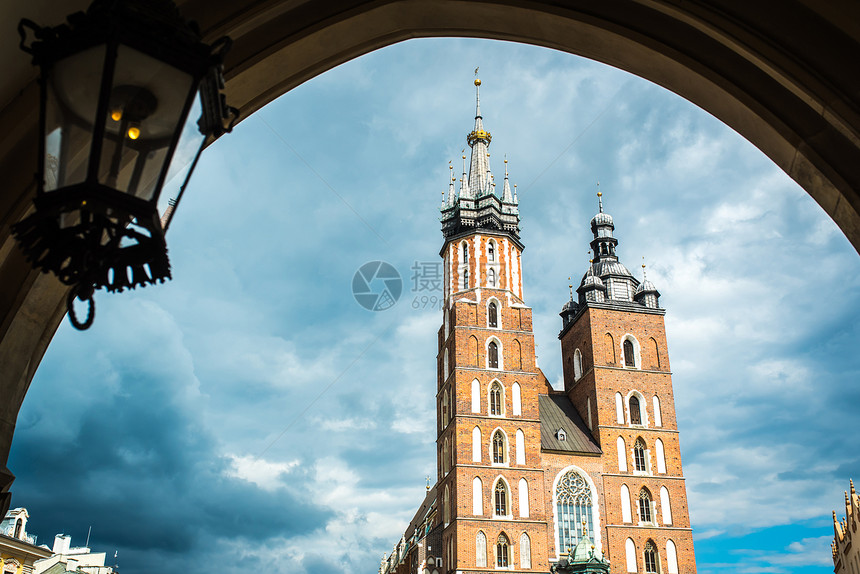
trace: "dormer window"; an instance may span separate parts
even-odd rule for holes
[[[559,428],[556,432],[556,436],[557,440],[562,441],[566,441],[567,435],[563,428]]]

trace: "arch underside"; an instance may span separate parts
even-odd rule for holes
[[[455,0],[177,0],[184,15],[199,22],[208,41],[229,34],[235,41],[226,63],[228,101],[239,108],[244,118],[294,87],[346,61],[387,45],[418,37],[478,37],[522,42],[560,50],[612,65],[652,81],[695,103],[746,137],[798,183],[824,208],[855,247],[860,249],[860,78],[855,69],[860,57],[860,5],[849,0],[815,3],[810,0],[769,0],[741,3],[725,0],[553,1]],[[4,176],[0,208],[0,394],[0,492],[6,493],[13,479],[5,465],[19,408],[34,373],[64,312],[65,288],[51,277],[32,271],[10,240],[9,226],[27,214],[34,191],[37,111],[36,71],[12,41],[0,45],[0,64],[6,73],[0,85],[0,119],[0,163]],[[68,14],[87,5],[87,0],[72,0],[35,6],[22,0],[9,0],[3,14],[16,20],[27,17],[46,25],[56,25]],[[0,511],[9,499],[1,497]]]

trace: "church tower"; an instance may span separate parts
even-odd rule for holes
[[[591,221],[592,240],[590,246],[594,256],[576,292],[579,297],[565,304],[561,313],[563,327],[559,335],[561,341],[565,392],[586,422],[603,453],[601,484],[606,555],[611,556],[612,572],[695,573],[695,563],[685,484],[682,469],[664,322],[665,310],[659,307],[659,291],[646,278],[640,283],[618,259],[613,218],[603,210],[602,194],[598,192],[599,211]]]
[[[475,80],[477,105],[474,128],[466,137],[472,153],[467,170],[465,154],[458,191],[452,175],[441,208],[444,307],[437,354],[437,479],[391,554],[383,558],[378,574],[489,574],[500,570],[538,574],[695,574],[696,568],[680,451],[660,294],[650,281],[636,279],[618,259],[614,223],[598,194],[599,210],[591,222],[593,257],[576,292],[562,309],[561,340],[564,389],[554,390],[536,363],[531,310],[524,297],[518,198],[509,181],[507,165],[499,194],[490,165],[491,134],[484,128],[480,102],[480,80]]]
[[[438,377],[438,495],[441,499],[443,562],[442,572],[524,568],[547,572],[545,540],[547,527],[542,486],[538,394],[547,390],[536,369],[531,309],[524,303],[518,201],[509,184],[506,161],[501,197],[496,192],[489,151],[492,135],[484,129],[480,106],[480,80],[475,79],[477,102],[474,129],[467,137],[471,158],[468,173],[464,162],[459,194],[455,194],[453,178],[442,211],[444,286],[443,325],[439,332]]]

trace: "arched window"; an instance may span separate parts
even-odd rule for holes
[[[520,565],[521,569],[531,569],[531,558],[530,539],[527,533],[523,533],[520,538],[519,546],[520,560]]]
[[[655,447],[657,462],[657,472],[661,474],[666,474],[666,467],[664,447],[663,443],[661,439],[657,438],[655,441]]]
[[[636,395],[632,395],[629,400],[630,420],[630,424],[637,425],[642,425],[642,420],[640,403],[639,399]]]
[[[679,574],[677,558],[677,552],[675,544],[672,540],[667,540],[666,545],[667,564],[668,574]]]
[[[636,366],[635,361],[635,357],[633,344],[630,339],[626,339],[623,341],[624,361],[624,366],[628,367],[632,367]]]
[[[509,507],[508,500],[508,490],[504,480],[499,479],[496,484],[494,491],[495,513],[496,516],[507,516]]]
[[[449,373],[449,357],[448,348],[445,348],[443,354],[443,380],[447,380]]]
[[[499,368],[498,346],[495,341],[491,341],[488,345],[488,368],[495,369]]]
[[[502,391],[501,385],[497,381],[492,383],[489,394],[490,410],[489,414],[499,416],[503,414]]]
[[[653,398],[654,424],[656,426],[662,426],[662,418],[661,414],[660,401],[658,396],[654,394]]]
[[[627,568],[627,573],[633,573],[637,572],[637,564],[635,544],[631,538],[628,538],[625,543],[625,548]]]
[[[528,484],[525,478],[520,478],[518,485],[519,507],[519,516],[526,518],[530,516],[529,493]]]
[[[497,306],[495,302],[490,302],[488,306],[488,326],[492,328],[498,327],[498,310]]]
[[[524,434],[522,430],[518,429],[515,436],[516,464],[521,465],[526,465],[525,456],[525,449]]]
[[[482,500],[483,500],[482,481],[478,476],[473,479],[473,514],[477,516],[483,515]]]
[[[492,440],[492,459],[494,464],[501,464],[505,462],[506,458],[506,448],[504,435],[501,430],[497,430],[494,434]]]
[[[497,548],[496,554],[497,562],[496,566],[499,568],[507,568],[509,564],[509,541],[505,533],[501,533],[498,538],[497,544],[496,548]]]
[[[491,287],[496,287],[496,273],[494,269],[490,268],[488,271],[487,275],[488,279],[488,286]]]
[[[646,574],[655,574],[658,572],[657,567],[657,553],[656,548],[652,540],[649,539],[646,543],[644,549],[644,556],[645,570]]]
[[[481,412],[481,408],[480,393],[481,395],[480,382],[476,379],[474,379],[471,384],[471,411],[478,414]]]
[[[616,418],[618,424],[624,424],[625,419],[624,414],[623,398],[620,392],[617,392],[615,396],[616,404]]]
[[[587,423],[589,430],[593,430],[592,415],[590,396],[588,397],[587,398]]]
[[[488,261],[492,263],[496,261],[496,249],[495,242],[491,239],[488,243],[487,251],[488,255]]]
[[[582,356],[581,351],[577,348],[574,354],[574,359],[573,363],[574,367],[574,380],[577,381],[581,377],[583,373],[582,360]]]
[[[651,495],[647,488],[642,488],[639,494],[639,498],[638,502],[639,506],[639,513],[640,523],[653,523]]]
[[[482,434],[480,429],[477,425],[473,430],[472,443],[472,462],[481,462],[482,438]]]
[[[443,517],[444,525],[447,526],[450,522],[450,499],[449,488],[447,484],[444,489],[443,500]]]
[[[448,465],[449,463],[449,445],[447,437],[443,440],[442,457],[442,463],[443,473],[446,474],[448,473],[450,469]]]
[[[626,445],[624,439],[620,436],[616,440],[618,462],[619,472],[626,472],[628,471],[626,455]]]
[[[465,290],[469,288],[469,270],[468,268],[464,268],[462,274],[462,284],[461,289]]]
[[[472,336],[469,339],[468,351],[468,355],[469,365],[474,366],[479,366],[479,360],[478,341],[476,337]]]
[[[479,531],[476,536],[475,548],[476,560],[476,567],[483,568],[487,568],[487,541],[486,536],[483,532]]]
[[[634,460],[634,470],[640,472],[646,472],[647,469],[645,453],[646,447],[643,440],[640,436],[635,442],[633,450]]]
[[[522,414],[521,399],[521,388],[518,382],[514,382],[512,386],[512,408],[514,416],[519,416]]]
[[[18,518],[15,523],[15,525],[13,537],[16,538],[20,538],[21,536],[21,532],[23,524],[22,518]]]
[[[449,411],[448,413],[449,405],[449,399],[448,390],[446,387],[443,392],[442,402],[441,406],[442,414],[442,426],[443,430],[447,425],[449,420]]]
[[[556,488],[556,515],[559,550],[559,554],[567,552],[574,547],[582,536],[583,519],[587,528],[587,535],[594,545],[594,526],[591,490],[586,480],[574,470],[570,470],[561,477]]]
[[[625,485],[623,483],[620,489],[620,493],[622,512],[622,521],[626,523],[632,523],[632,514],[629,488]]]
[[[660,500],[662,516],[662,520],[664,525],[672,525],[673,521],[672,518],[671,507],[668,490],[665,486],[661,486],[660,491]]]

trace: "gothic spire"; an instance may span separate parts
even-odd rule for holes
[[[506,159],[504,160],[505,172],[502,199],[503,203],[510,204],[514,204],[514,198],[510,188],[508,170],[507,166],[508,160]]]
[[[474,83],[476,87],[476,112],[474,129],[467,137],[467,143],[472,149],[469,174],[469,188],[474,197],[480,197],[491,192],[490,185],[489,147],[492,137],[490,133],[484,129],[480,106],[480,93],[481,79],[475,79]]]

